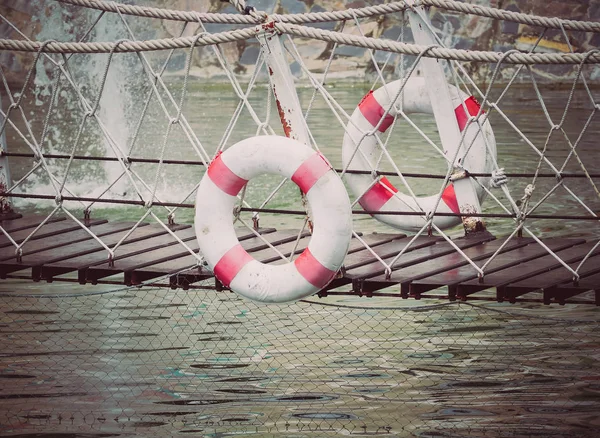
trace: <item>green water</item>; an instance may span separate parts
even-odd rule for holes
[[[593,306],[561,306],[489,304],[485,307],[472,307],[463,303],[408,308],[372,307],[378,298],[346,297],[341,306],[321,306],[322,300],[270,306],[260,305],[217,291],[144,288],[98,295],[61,296],[59,292],[52,298],[0,297],[0,376],[3,386],[0,402],[0,435],[37,436],[169,436],[186,433],[196,436],[319,437],[323,436],[452,437],[497,437],[516,436],[595,437],[600,418],[598,406],[600,399],[597,317],[598,309]],[[81,286],[36,284],[47,291],[81,293]]]

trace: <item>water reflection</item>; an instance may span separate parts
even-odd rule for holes
[[[389,300],[375,298],[378,309],[356,309],[301,303],[275,307],[259,306],[219,292],[144,289],[117,300],[109,294],[63,299],[10,298],[2,303],[3,342],[0,357],[2,388],[0,404],[4,416],[20,416],[19,423],[1,418],[2,432],[69,433],[75,425],[79,431],[147,436],[198,431],[203,435],[244,434],[287,436],[304,433],[403,436],[404,432],[419,436],[481,436],[503,430],[526,436],[543,423],[548,436],[585,436],[600,421],[597,352],[597,324],[578,320],[599,313],[574,306],[561,309],[562,319],[541,308],[512,306],[513,314],[457,304],[429,309],[384,309]],[[135,315],[134,304],[145,312],[159,312],[163,319],[124,319],[120,315]],[[197,344],[197,335],[215,336],[215,326],[221,339]],[[192,321],[185,316],[202,305],[205,313]],[[279,328],[283,317],[294,329],[282,334]],[[89,320],[80,324],[80,311],[90,313]],[[26,311],[41,308],[53,311],[49,314]],[[241,314],[245,316],[235,324],[224,324]],[[115,348],[110,332],[116,333],[119,348]],[[187,307],[168,305],[185,299]],[[117,336],[135,332],[154,336]],[[108,315],[102,311],[109,303],[113,307]],[[43,286],[47,290],[60,285]],[[481,327],[499,327],[492,331]]]

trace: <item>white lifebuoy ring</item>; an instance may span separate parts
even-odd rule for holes
[[[196,195],[195,230],[201,253],[217,278],[226,286],[241,295],[254,301],[265,303],[282,303],[304,298],[320,290],[332,280],[340,268],[347,253],[352,233],[351,205],[344,184],[322,155],[298,141],[278,136],[257,136],[238,142],[213,160],[202,180]],[[236,235],[233,224],[233,210],[237,200],[237,195],[249,180],[262,174],[278,174],[291,179],[305,193],[312,212],[313,232],[308,248],[291,263],[277,265],[263,264],[257,261],[243,249]]]
[[[397,115],[397,106],[406,114],[415,113],[433,114],[432,108],[424,78],[409,78],[395,105],[391,105],[391,100],[398,94],[403,81],[398,79],[366,95],[359,104],[347,125],[343,143],[342,154],[344,167],[370,171],[375,168],[381,153],[381,149],[374,135],[364,135],[379,124],[378,131],[385,132]],[[354,195],[360,198],[358,202],[366,211],[422,211],[427,214],[433,211],[437,202],[438,196],[417,197],[417,203],[409,196],[399,191],[384,177],[374,184],[374,175],[346,174],[345,178]],[[478,123],[471,123],[464,135],[464,144],[469,146],[473,142],[464,160],[466,170],[471,173],[490,173],[494,168],[494,160],[496,153],[496,145],[494,135],[487,118],[480,129]],[[465,128],[469,117],[477,115],[480,107],[477,101],[452,85],[448,85],[455,110],[452,116],[456,117],[461,133]],[[393,227],[408,231],[419,231],[425,223],[425,218],[421,216],[375,215],[376,219]],[[444,190],[436,212],[441,213],[460,213],[453,185],[449,184]],[[443,230],[461,223],[460,217],[434,216],[434,224]],[[476,190],[481,203],[485,194],[483,188],[477,185]],[[444,150],[445,154],[452,160],[455,152]],[[489,184],[489,178],[479,180],[484,185]],[[359,152],[355,153],[356,146],[360,141]],[[381,120],[387,108],[389,113]]]

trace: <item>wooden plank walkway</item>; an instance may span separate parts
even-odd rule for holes
[[[340,294],[377,295],[419,299],[431,297],[455,300],[494,299],[498,301],[539,301],[547,304],[573,302],[600,305],[600,246],[596,249],[597,239],[569,238],[551,238],[542,240],[557,256],[575,270],[589,251],[594,250],[580,270],[581,279],[574,283],[570,272],[553,256],[531,238],[497,239],[488,234],[455,239],[453,243],[480,268],[487,263],[485,278],[480,279],[472,265],[444,239],[438,236],[421,236],[415,239],[403,234],[373,233],[361,237],[372,249],[367,249],[357,238],[352,239],[342,274],[318,295]],[[15,277],[49,281],[77,279],[81,284],[107,282],[134,285],[156,278],[174,288],[188,289],[214,276],[207,268],[197,265],[196,258],[189,252],[199,253],[193,227],[189,225],[171,225],[168,231],[163,225],[143,223],[133,230],[134,222],[110,223],[103,219],[87,221],[87,231],[69,218],[54,218],[40,227],[35,234],[29,237],[42,221],[41,216],[0,221],[0,225],[15,243],[28,239],[19,258],[11,241],[4,233],[0,238],[0,278]],[[298,238],[298,230],[277,230],[270,228],[259,231],[266,240],[286,257],[301,253],[307,246],[311,236],[306,231]],[[241,245],[260,262],[277,264],[284,262],[263,240],[248,230],[240,229],[238,235]],[[393,266],[392,275],[387,275],[379,258],[389,264],[401,251],[405,251]],[[90,233],[99,237],[105,245],[112,248],[119,243],[111,262],[104,247]],[[500,253],[490,261],[491,256],[500,249]],[[221,286],[215,279],[215,287],[220,290]],[[182,246],[173,235],[189,247]],[[444,286],[448,293],[439,293]]]

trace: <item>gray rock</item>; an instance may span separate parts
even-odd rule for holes
[[[309,26],[311,27],[315,27],[321,29],[333,31],[334,30],[336,25],[335,22],[320,22],[316,23],[310,23]],[[325,12],[328,10],[317,4],[315,4],[311,7],[309,12]]]
[[[175,52],[171,58],[167,66],[167,71],[179,71],[183,70],[186,66],[187,60],[187,54],[182,52]]]
[[[345,45],[341,45],[337,48],[335,53],[339,56],[350,57],[361,57],[365,54],[366,49],[359,47]]]
[[[297,0],[281,0],[280,3],[281,6],[286,13],[303,13],[307,11],[307,6],[304,2]]]
[[[247,0],[246,4],[249,6],[254,6],[257,10],[262,11],[269,13],[269,14],[274,12],[275,7],[277,3],[277,0]]]
[[[254,65],[257,59],[260,52],[260,48],[256,45],[248,45],[242,54],[239,61],[243,65]]]
[[[508,21],[503,21],[502,24],[502,29],[503,33],[512,34],[517,34],[519,30],[519,24],[517,23],[512,22]],[[518,7],[515,5],[510,5],[504,9],[515,12],[520,12]]]

